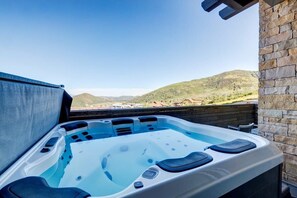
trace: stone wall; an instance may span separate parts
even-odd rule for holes
[[[297,0],[287,0],[273,7],[271,7],[262,0],[260,0],[260,29],[259,52],[259,70],[260,72],[258,121],[260,134],[270,140],[275,142],[276,144],[284,153],[285,160],[283,168],[283,179],[297,186],[297,97],[297,78],[296,74],[297,54]]]

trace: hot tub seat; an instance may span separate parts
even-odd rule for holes
[[[209,155],[205,153],[201,152],[192,152],[192,153],[183,158],[169,159],[167,159],[157,163],[158,166],[162,169],[169,172],[180,172],[195,168],[201,166],[210,162],[214,159]]]
[[[55,198],[85,198],[91,196],[88,193],[78,188],[53,188],[49,187],[49,186],[44,178],[40,177],[27,177],[13,182],[7,185],[0,190],[0,197],[9,198],[46,198],[50,197]]]
[[[77,122],[73,122],[68,124],[61,125],[61,128],[63,128],[67,131],[69,131],[80,128],[87,127],[88,125],[88,123],[84,121],[75,121]]]
[[[215,145],[210,146],[209,148],[216,151],[224,153],[240,153],[251,149],[256,148],[256,144],[250,141],[242,139],[235,139],[235,140],[221,144]]]

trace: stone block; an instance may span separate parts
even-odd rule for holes
[[[292,48],[288,50],[289,54],[289,55],[293,56],[297,56],[297,48]],[[295,64],[296,64],[296,63],[295,62]]]
[[[262,124],[258,124],[258,127],[259,131],[266,132],[270,131],[269,130],[269,125],[266,123]]]
[[[258,124],[263,124],[264,123],[263,120],[263,116],[258,116]]]
[[[264,93],[265,95],[274,94],[286,94],[288,89],[288,87],[273,87],[269,88],[265,88]]]
[[[285,94],[283,95],[260,95],[259,98],[259,103],[258,105],[261,110],[262,111],[266,110],[265,111],[269,110],[273,111],[278,110],[280,111],[278,115],[283,115],[282,110],[297,110],[297,102],[296,104],[294,95],[291,95]],[[278,117],[282,118],[282,116],[267,116],[270,117]]]
[[[268,30],[270,31],[266,31],[264,36],[265,38],[274,36],[279,34],[280,32],[280,27],[276,26],[278,27],[275,27],[271,29]]]
[[[292,78],[279,79],[275,80],[275,86],[277,87],[288,86],[293,85],[297,85],[297,78],[295,77],[290,77]]]
[[[284,57],[278,58],[277,61],[277,66],[280,67],[288,65],[292,65],[297,63],[297,56],[286,56]]]
[[[286,66],[278,68],[277,67],[277,71],[279,78],[289,77],[293,77],[296,76],[296,70],[295,72],[296,66],[294,65],[288,65],[290,66]]]
[[[276,117],[273,118],[269,117],[268,120],[269,124],[270,123],[276,124],[281,123],[282,118],[274,118]]]
[[[280,26],[280,32],[284,32],[292,29],[291,24],[290,23]]]
[[[291,66],[276,67],[278,68],[270,69],[266,70],[265,77],[266,80],[277,79],[281,78],[294,77],[295,75],[295,65],[289,65]]]
[[[272,20],[274,21],[270,21],[267,25],[267,29],[269,29],[267,30],[272,29],[276,27],[279,26],[279,21],[277,20]]]
[[[283,25],[291,22],[294,21],[295,15],[294,13],[289,13],[289,14],[282,16],[277,19],[272,21],[267,24],[268,29],[271,29],[278,26],[282,26]]]
[[[297,155],[297,148],[294,146],[284,144],[275,142],[275,145],[281,150],[285,153],[288,154],[292,154]]]
[[[258,100],[258,108],[262,108],[260,109],[264,108],[262,109],[266,108],[266,105],[264,101],[260,100]],[[261,96],[260,94],[259,96]]]
[[[269,15],[271,15],[273,12],[273,8],[271,7],[269,8],[264,11],[264,12],[266,16]]]
[[[265,47],[265,42],[267,41],[263,38],[261,39],[259,39],[259,48],[261,48]]]
[[[264,55],[259,55],[259,63],[261,63],[265,61]]]
[[[279,22],[279,26],[289,23],[293,21],[294,21],[295,17],[295,13],[290,13],[286,15],[284,15],[282,16],[277,19]]]
[[[297,21],[293,21],[292,24],[292,30],[297,30]]]
[[[287,174],[287,178],[284,180],[290,183],[292,185],[297,186],[297,176],[295,175]]]
[[[283,118],[286,119],[288,124],[290,124],[297,125],[297,120],[295,117],[294,119],[288,118]]]
[[[288,127],[288,136],[293,137],[297,137],[297,125],[289,124]]]
[[[288,134],[288,130],[287,126],[282,126],[272,125],[270,129],[271,132],[275,134],[283,135],[287,135]]]
[[[297,85],[292,85],[294,86],[289,86],[289,91],[288,89],[289,94],[297,94]]]
[[[293,38],[296,38],[297,36],[297,30],[293,30]]]
[[[268,122],[273,123],[280,123],[285,125],[290,124],[297,124],[297,119],[295,118],[288,118],[288,116],[283,114],[283,117],[285,118],[268,118]]]
[[[266,132],[265,131],[264,136],[261,137],[263,137],[270,141],[274,141],[274,135],[272,133],[268,133]]]
[[[291,7],[287,6],[283,6],[285,7],[281,7],[277,13],[278,13],[280,17],[284,16],[291,12]]]
[[[261,48],[260,49],[259,53],[260,55],[272,53],[273,51],[273,45],[271,45]]]
[[[279,14],[276,12],[272,12],[271,14],[267,15],[264,14],[260,12],[261,19],[260,22],[261,25],[261,21],[263,25],[275,20],[279,18]]]
[[[259,88],[258,92],[260,96],[261,95],[264,95],[265,93],[265,89],[263,88]]]
[[[278,77],[277,73],[277,69],[275,68],[276,69],[272,69],[266,70],[265,74],[265,78],[266,80],[277,79]]]
[[[283,117],[287,119],[291,119],[291,122],[294,118],[295,119],[297,120],[297,116],[295,115],[290,115],[286,114],[288,115],[283,115]]]
[[[278,110],[266,109],[259,109],[258,112],[259,115],[265,117],[273,117],[282,118],[283,114],[282,110]]]
[[[297,174],[297,164],[292,163],[288,162],[285,162],[285,166],[286,172],[288,175],[292,175],[296,176]]]
[[[266,14],[265,10],[266,12],[266,10],[271,8],[271,6],[264,1],[259,1],[260,5],[261,3],[260,9],[262,12]]]
[[[287,110],[287,115],[292,115],[297,116],[297,111],[292,110],[294,111],[290,110],[288,112]]]
[[[293,39],[286,40],[278,43],[276,44],[274,44],[274,51],[278,51],[285,50],[293,48],[296,48],[297,46],[297,38],[293,38]]]
[[[276,67],[277,63],[276,59],[272,59],[274,60],[270,60],[260,63],[260,69],[262,70],[274,68]]]
[[[279,42],[288,40],[292,38],[293,36],[291,29],[290,31],[288,31],[282,32],[274,36],[267,38],[265,42],[265,45],[269,45],[274,44]]]
[[[274,59],[280,58],[288,55],[289,54],[287,50],[283,50],[275,52],[269,54],[265,54],[264,57],[265,61],[269,60]]]
[[[284,136],[282,135],[276,135],[278,134],[274,135],[274,141],[277,142],[290,145],[297,145],[297,138]]]
[[[297,165],[297,156],[289,154],[284,154],[284,160],[287,162],[289,162]]]
[[[260,68],[260,73],[259,80],[264,80],[265,79],[266,71],[264,70],[261,71],[260,67],[259,70]]]
[[[264,88],[269,87],[274,87],[275,83],[275,80],[259,80],[259,83],[260,87]]]
[[[296,11],[297,9],[297,2],[293,0],[289,1],[286,7],[287,7],[291,10],[290,11],[294,13],[294,11]],[[295,13],[295,20],[296,18],[296,12]]]

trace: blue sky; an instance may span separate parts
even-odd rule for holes
[[[77,94],[83,92],[90,92],[95,95],[138,95],[163,86],[177,82],[190,80],[208,76],[235,69],[258,70],[258,4],[253,7],[226,21],[221,19],[218,14],[219,8],[208,14],[201,8],[201,0],[33,0],[0,0],[0,71],[23,76],[56,84],[64,84],[67,90],[72,94]]]

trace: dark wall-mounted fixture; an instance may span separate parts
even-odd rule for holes
[[[225,8],[220,11],[219,12],[219,16],[220,14],[221,18],[226,20],[239,13],[257,3],[258,3],[258,0],[204,0],[201,5],[205,11],[209,12],[211,11],[222,4],[225,4],[226,6]],[[285,0],[265,0],[265,2],[269,4],[271,6],[273,6]]]

